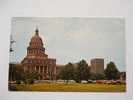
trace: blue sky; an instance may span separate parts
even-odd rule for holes
[[[29,18],[17,17],[12,19],[12,28],[11,32],[13,39],[16,41],[13,45],[14,53],[13,51],[10,55],[10,61],[13,62],[21,62],[22,60],[26,55],[26,50],[31,38],[35,33],[34,30],[35,32],[36,27],[38,27],[40,33],[39,34],[43,41],[45,49],[46,49],[46,54],[48,54],[50,58],[56,58],[57,62],[57,64],[65,64],[69,62],[75,63],[83,59],[85,59],[90,65],[90,60],[94,58],[104,58],[106,68],[106,64],[110,61],[114,61],[120,71],[125,71],[126,67],[125,50],[125,24],[124,19],[120,18],[79,18],[75,17],[69,18]]]

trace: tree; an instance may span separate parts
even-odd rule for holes
[[[9,64],[9,81],[16,81],[17,84],[20,84],[22,80],[25,84],[33,84],[35,80],[39,78],[40,76],[41,75],[37,72],[24,72],[23,67],[21,64]]]
[[[94,73],[90,73],[90,79],[92,80],[96,80],[96,74]]]
[[[82,79],[83,80],[89,81],[88,80],[90,76],[90,69],[88,65],[85,60],[81,60],[78,64],[77,62],[77,68],[75,70],[74,79],[77,83],[81,83]]]
[[[115,62],[111,62],[107,64],[107,68],[105,70],[105,74],[108,80],[113,80],[111,79],[116,80],[118,78],[119,72],[119,71],[114,63]]]
[[[12,86],[11,81],[15,81],[17,84],[21,84],[21,82],[23,78],[23,73],[24,75],[23,69],[21,65],[22,64],[14,64],[10,63],[9,66],[9,80],[8,89],[11,90],[17,90],[17,89],[13,84]]]
[[[35,80],[37,80],[40,76],[41,75],[37,72],[25,72],[23,76],[23,82],[26,84],[33,84]]]
[[[11,64],[10,62],[9,67],[9,81],[16,81],[17,83],[21,83],[20,82],[22,79],[24,72],[23,73],[23,69],[21,65],[22,64]]]
[[[97,73],[96,76],[96,80],[101,80],[106,79],[105,74],[103,73]]]
[[[64,68],[63,67],[60,73],[61,80],[62,78],[65,82],[65,79],[67,84],[69,81],[69,80],[73,79],[74,73],[74,68],[72,63],[69,63],[65,65]]]
[[[106,79],[105,74],[103,73],[91,73],[90,75],[90,79],[93,80],[101,80]]]

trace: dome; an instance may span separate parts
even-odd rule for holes
[[[41,37],[39,35],[39,30],[37,28],[35,31],[35,35],[31,38],[30,45],[30,46],[34,46],[39,47],[41,46],[42,48],[43,44]]]

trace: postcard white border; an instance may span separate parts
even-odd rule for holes
[[[133,97],[133,63],[132,59],[133,55],[133,49],[132,45],[133,41],[133,29],[133,1],[131,0],[20,0],[1,0],[0,3],[0,31],[1,29],[0,38],[0,99],[3,100],[56,100],[82,100],[86,99],[93,100],[131,100]],[[126,24],[126,61],[127,67],[126,65],[127,71],[127,92],[125,93],[74,93],[68,92],[70,93],[56,92],[9,92],[8,89],[8,74],[9,52],[9,37],[11,30],[11,18],[14,17],[120,17],[125,18]]]

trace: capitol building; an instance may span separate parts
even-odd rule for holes
[[[45,48],[43,47],[43,43],[41,37],[39,35],[39,30],[37,29],[36,28],[34,36],[31,39],[29,43],[29,46],[27,48],[27,54],[21,62],[22,67],[23,65],[24,72],[30,72],[28,73],[34,72],[38,72],[40,75],[39,79],[42,80],[48,79],[53,80],[57,79],[56,78],[56,59],[52,58],[49,58],[47,54],[45,52]]]

